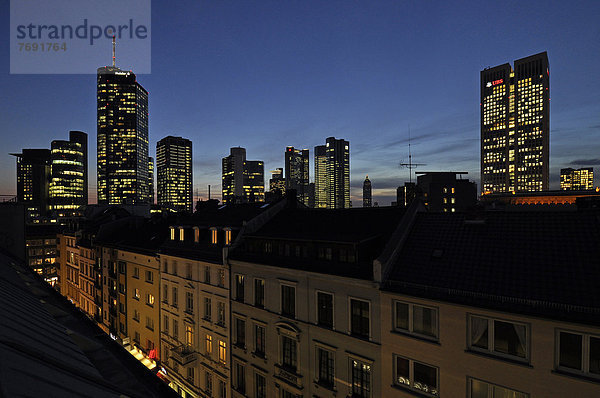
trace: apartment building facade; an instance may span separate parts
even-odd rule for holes
[[[380,292],[372,277],[372,263],[401,219],[404,210],[397,208],[346,209],[340,210],[290,208],[283,210],[255,232],[246,234],[229,258],[232,282],[231,318],[232,322],[232,397],[339,397],[382,397],[381,366]],[[304,228],[290,228],[302,219]]]

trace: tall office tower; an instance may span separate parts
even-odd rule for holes
[[[148,175],[148,92],[137,82],[135,74],[130,71],[123,71],[115,66],[114,47],[113,41],[113,65],[99,68],[97,72],[97,177],[98,203],[111,204],[136,204],[149,202]]]
[[[150,157],[148,157],[148,173],[149,199],[149,203],[154,205],[154,158]]]
[[[577,169],[567,168],[561,169],[560,174],[560,184],[561,190],[594,190],[594,181],[593,170],[592,166],[587,168],[583,168]]]
[[[10,154],[17,157],[17,201],[24,205],[26,213],[26,220],[38,219],[47,215],[49,208],[49,187],[51,176],[51,151],[47,149],[23,149],[21,154]]]
[[[264,163],[261,161],[246,161],[246,148],[236,147],[230,149],[230,155],[222,159],[222,200],[224,204],[243,203],[264,202]]]
[[[326,139],[328,194],[327,208],[350,208],[350,189],[349,142],[342,139],[335,139],[333,136]]]
[[[368,175],[367,175],[364,181],[363,186],[363,207],[372,207],[372,187],[371,182],[368,177]]]
[[[287,190],[292,189],[296,190],[298,200],[300,200],[303,204],[308,205],[309,196],[308,198],[309,172],[309,149],[298,150],[291,146],[287,146],[285,152],[285,182]]]
[[[193,211],[192,147],[192,143],[190,140],[180,137],[168,136],[158,141],[156,148],[157,167],[157,204],[161,206],[168,207],[178,211]]]
[[[544,52],[514,61],[514,71],[508,63],[481,71],[481,172],[482,190],[489,193],[502,192],[522,192],[547,190],[549,181],[549,67],[547,53]]]
[[[269,181],[269,190],[272,192],[278,191],[282,197],[285,193],[286,188],[285,187],[285,180],[283,176],[283,168],[278,168],[275,170],[271,171],[271,178]]]
[[[314,199],[316,208],[326,208],[328,201],[328,189],[327,166],[327,154],[325,145],[321,145],[314,148],[315,186],[315,195]]]
[[[59,217],[71,216],[79,214],[78,209],[88,204],[88,177],[87,134],[80,131],[69,131],[69,141],[61,140],[55,140],[51,142],[51,179],[49,189],[50,204],[51,210],[56,211]]]

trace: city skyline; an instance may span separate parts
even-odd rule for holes
[[[595,2],[572,8],[566,21],[558,3],[540,9],[534,5],[520,5],[518,14],[496,15],[493,24],[481,17],[494,13],[494,6],[473,4],[456,7],[440,7],[426,15],[420,7],[387,3],[375,5],[321,4],[296,5],[281,9],[270,3],[251,6],[191,5],[180,34],[169,29],[181,16],[181,9],[171,10],[155,5],[162,18],[154,20],[153,74],[137,76],[140,82],[149,92],[149,156],[154,156],[154,144],[169,134],[187,136],[194,142],[194,189],[206,200],[208,183],[214,192],[220,191],[220,160],[232,146],[243,146],[269,170],[285,165],[281,151],[287,146],[312,149],[328,136],[340,136],[351,142],[351,199],[355,207],[361,200],[362,178],[368,173],[373,184],[373,200],[385,206],[395,199],[395,188],[408,180],[408,172],[397,167],[398,162],[407,159],[407,137],[410,124],[414,162],[428,163],[427,170],[467,170],[481,192],[479,165],[478,77],[481,69],[547,50],[552,72],[550,150],[550,189],[558,189],[560,168],[596,167],[600,162],[595,146],[587,144],[600,138],[598,80],[588,73],[599,61],[598,28],[593,22],[600,10]],[[92,65],[88,76],[9,76],[6,64],[0,68],[0,83],[16,96],[3,99],[3,109],[11,110],[0,117],[5,156],[0,157],[0,191],[4,194],[16,194],[15,160],[7,154],[26,148],[44,147],[62,131],[79,130],[90,133],[88,170],[96,170],[94,72],[99,65]],[[189,56],[189,67],[198,72],[181,78],[173,66]],[[199,42],[198,55],[183,48],[168,46],[166,42],[179,39],[184,44]],[[90,203],[96,203],[96,173],[90,173]],[[441,57],[450,74],[431,75]],[[240,60],[248,71],[240,74],[237,66],[223,67]],[[185,92],[189,84],[196,91],[193,102]],[[107,66],[110,62],[110,41],[105,42]],[[452,18],[466,12],[470,16],[459,23]],[[185,94],[183,99],[172,101],[172,91]],[[545,18],[530,22],[533,10]],[[120,65],[117,57],[117,66],[135,71],[135,65]],[[272,38],[268,32],[281,30],[279,38]],[[2,16],[8,21],[7,4],[2,9]],[[0,51],[8,52],[8,44],[2,44]],[[207,73],[220,68],[216,77]],[[510,33],[503,28],[509,19]],[[239,17],[248,11],[248,20]]]

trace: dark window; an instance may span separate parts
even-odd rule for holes
[[[244,301],[244,276],[242,275],[237,275],[236,274],[235,283],[236,300],[242,302]]]
[[[590,337],[590,342],[589,347],[590,345],[589,358],[589,372],[600,376],[600,338]]]
[[[245,347],[245,321],[241,319],[237,318],[236,319],[236,325],[235,323],[236,329],[236,345],[240,347]]]
[[[367,338],[369,337],[369,303],[361,300],[351,299],[351,333],[357,336]]]
[[[319,383],[328,387],[333,387],[334,377],[334,353],[325,349],[317,348],[318,356],[318,381]]]
[[[582,335],[575,334],[564,332],[560,332],[559,351],[559,366],[582,371]]]
[[[260,279],[255,279],[254,288],[254,296],[255,306],[262,308],[264,307],[264,280]]]
[[[211,299],[209,298],[204,298],[204,319],[208,321],[211,321],[212,310]]]
[[[255,354],[259,356],[264,357],[265,353],[265,328],[261,326],[257,325],[255,325]]]
[[[293,286],[283,285],[281,287],[281,314],[288,317],[295,318],[295,289]]]
[[[239,363],[235,362],[235,389],[239,392],[243,394],[245,394],[245,369],[243,365]]]
[[[207,266],[205,268],[204,282],[208,284],[210,284],[211,279],[210,278],[210,268],[211,267]]]
[[[283,367],[295,373],[297,365],[297,344],[296,340],[286,336],[282,336],[282,363]]]
[[[318,324],[325,327],[333,328],[333,295],[327,293],[319,292],[317,293],[318,311]]]
[[[526,358],[526,329],[524,325],[515,324],[496,320],[494,323],[494,350],[500,353]]]
[[[370,378],[371,374],[371,367],[369,364],[363,363],[352,359],[352,398],[371,398],[371,382]]]
[[[122,261],[119,261],[118,264],[118,270],[120,274],[125,274],[126,270],[126,263]]]
[[[266,398],[266,381],[265,377],[260,374],[256,373],[255,376],[255,397],[258,398]]]

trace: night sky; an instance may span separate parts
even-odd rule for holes
[[[550,189],[557,189],[561,167],[600,166],[600,1],[504,1],[500,2],[384,1],[152,1],[152,74],[138,76],[138,80],[149,92],[150,155],[154,156],[157,141],[168,134],[182,136],[193,140],[194,188],[205,199],[209,183],[220,195],[221,161],[232,146],[245,146],[249,160],[264,160],[266,186],[272,169],[284,166],[284,146],[310,149],[312,182],[314,148],[330,136],[349,140],[353,205],[361,206],[362,182],[367,173],[373,185],[373,200],[385,206],[395,199],[395,188],[408,180],[408,170],[397,167],[399,162],[408,160],[407,138],[410,125],[413,161],[426,164],[417,171],[466,171],[479,185],[479,72],[483,69],[547,50],[550,63],[551,120],[550,147]],[[90,75],[9,75],[9,39],[0,40],[0,148],[0,194],[16,194],[15,158],[7,154],[26,148],[49,147],[52,139],[68,139],[68,130],[82,130],[89,134],[90,202],[96,199],[96,68],[103,65],[90,65]],[[9,27],[9,1],[0,4],[1,22],[7,38]],[[111,62],[110,40],[106,40],[106,66]],[[136,65],[120,65],[117,51],[117,66],[135,71]]]

